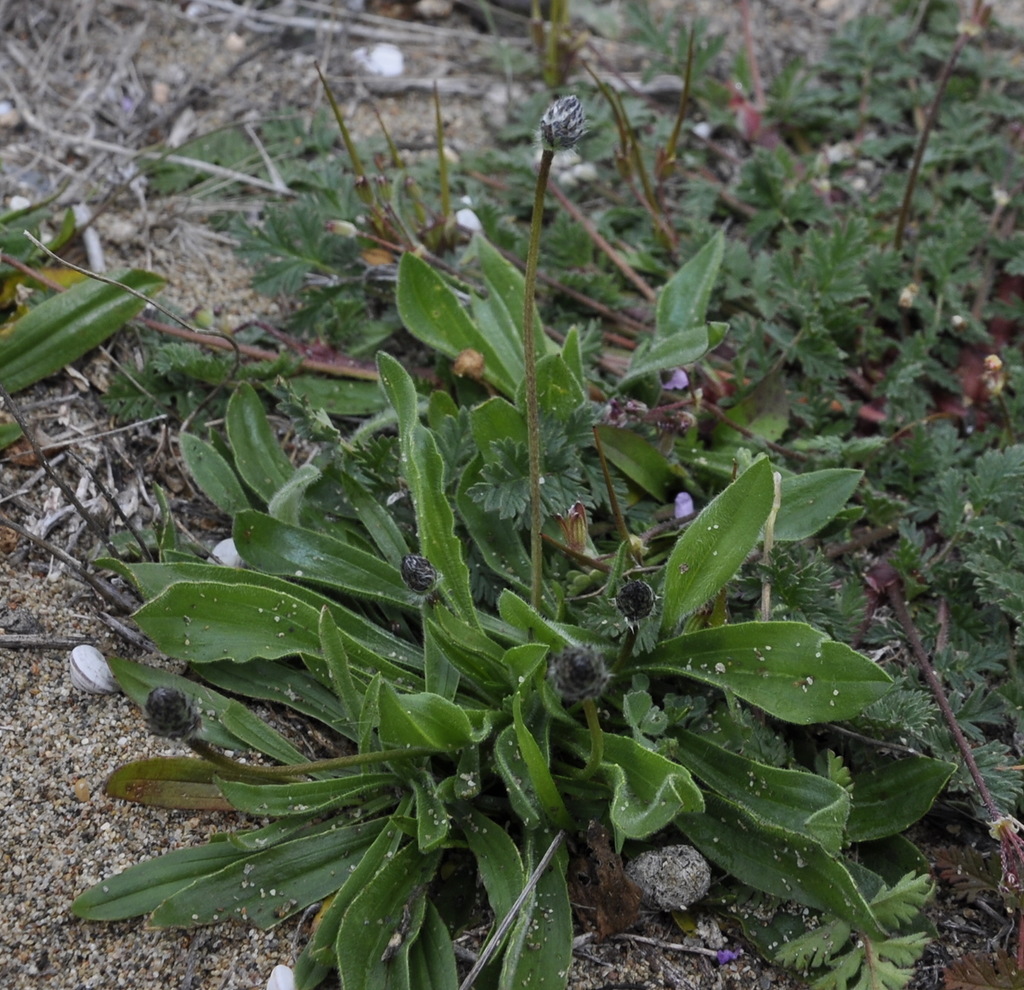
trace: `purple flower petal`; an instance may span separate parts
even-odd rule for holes
[[[739,958],[741,954],[739,951],[727,950],[718,950],[716,954],[717,961],[719,965],[724,965]]]
[[[667,380],[663,383],[662,388],[671,391],[688,389],[690,382],[687,372],[682,368],[676,368]]]
[[[676,496],[674,506],[674,514],[675,518],[680,519],[692,516],[695,512],[695,508],[692,496],[687,492],[683,491]]]

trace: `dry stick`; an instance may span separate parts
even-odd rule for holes
[[[752,431],[733,420],[713,402],[705,402],[703,407],[710,411],[717,419],[729,428],[734,430],[747,439],[761,444],[768,449],[782,455],[802,462],[808,460],[808,454],[788,448],[758,436]]]
[[[565,195],[556,183],[551,183],[550,191],[575,222],[580,224],[598,248],[602,250],[626,278],[632,283],[648,302],[654,302],[658,296],[655,290],[629,265],[606,239],[598,232],[596,226]]]
[[[948,702],[944,688],[930,660],[911,617],[899,582],[893,582],[887,591],[890,602],[907,637],[916,662],[952,734],[969,772],[987,809],[995,820],[1003,817],[978,767],[969,744]]]
[[[894,247],[898,252],[901,248],[919,172],[930,137],[937,120],[945,90],[951,77],[954,68],[963,50],[972,37],[980,30],[981,24],[976,21],[972,21],[961,29],[949,57],[943,66],[937,84],[935,95],[929,108],[915,152],[907,182],[894,236]],[[976,11],[976,16],[981,18],[981,11]],[[985,4],[979,6],[984,10]]]
[[[196,328],[164,306],[140,291],[106,276],[76,265],[58,256],[27,231],[22,231],[25,237],[48,256],[68,268],[94,280],[122,290],[160,311],[193,333],[201,333]],[[219,330],[205,331],[208,336],[223,338],[233,351],[234,365],[218,385],[203,399],[182,424],[182,430],[186,429],[193,419],[205,408],[236,373],[241,364],[241,352],[237,343],[233,338]]]
[[[0,638],[0,649],[51,649],[72,648],[76,646],[91,643],[90,637],[74,637],[46,636],[23,634],[2,634]]]
[[[138,317],[137,321],[148,328],[168,336],[173,336],[208,348],[227,350],[232,349],[232,342],[239,353],[249,358],[262,361],[273,361],[279,358],[279,353],[238,342],[229,337],[213,336],[202,331],[191,329],[187,330],[145,317]],[[342,376],[371,381],[378,379],[376,371],[354,359],[340,355],[331,361],[325,361],[309,358],[302,358],[299,365],[300,370],[321,373],[337,377]]]
[[[30,424],[23,416],[18,405],[2,383],[0,381],[0,397],[18,424],[36,456],[50,478],[55,483],[69,503],[73,506],[80,516],[112,555],[118,556],[117,549],[107,535],[104,528],[91,512],[55,470],[36,438]]]
[[[0,524],[11,529],[52,555],[74,571],[82,581],[90,585],[97,594],[111,605],[125,613],[132,613],[138,606],[115,589],[110,584],[84,568],[79,562],[64,551],[45,539],[37,535],[0,512]]]
[[[495,953],[505,935],[514,922],[525,901],[537,885],[549,864],[566,838],[566,831],[560,830],[552,841],[518,897],[495,930],[491,938],[481,952],[476,962],[461,984],[458,990],[469,990],[484,967]]]

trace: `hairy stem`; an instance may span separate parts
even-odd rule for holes
[[[536,339],[534,321],[536,284],[545,195],[554,152],[545,148],[542,153],[538,172],[525,274],[523,320],[523,335],[526,409],[529,468],[530,505],[531,603],[538,610],[542,603],[542,549],[541,444],[536,358]]]
[[[602,763],[604,747],[604,738],[594,699],[588,698],[581,703],[587,721],[591,742],[591,752],[579,779],[589,779]]]

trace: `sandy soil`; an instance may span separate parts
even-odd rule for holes
[[[251,14],[225,0],[174,3],[139,0],[0,0],[0,200],[59,195],[60,203],[92,210],[109,203],[96,225],[104,264],[149,266],[170,279],[165,297],[183,310],[212,306],[227,325],[275,314],[271,303],[253,294],[227,243],[204,223],[204,207],[193,198],[154,197],[139,176],[134,153],[239,120],[258,120],[286,111],[309,113],[323,101],[313,63],[324,65],[346,103],[347,118],[358,133],[376,128],[370,101],[405,141],[429,141],[430,83],[440,81],[452,146],[482,140],[504,116],[508,89],[490,74],[489,45],[464,13],[408,22],[350,12],[343,3],[293,3]],[[274,964],[291,962],[308,932],[293,922],[267,934],[228,927],[192,932],[147,930],[141,923],[85,924],[69,915],[69,903],[83,889],[145,856],[204,841],[212,832],[236,826],[237,815],[156,811],[112,801],[103,794],[104,779],[120,763],[169,750],[146,734],[134,706],[121,695],[85,695],[68,682],[68,647],[53,645],[59,637],[85,637],[109,654],[139,656],[140,649],[101,619],[110,610],[63,565],[25,539],[0,532],[0,633],[35,636],[35,647],[0,651],[0,807],[0,901],[7,907],[0,931],[0,983],[13,987],[82,988],[244,988],[264,986]],[[98,512],[103,502],[91,468],[140,521],[150,518],[153,473],[186,505],[190,495],[167,457],[174,437],[164,421],[139,425],[114,436],[97,396],[107,358],[100,355],[74,376],[61,375],[21,397],[22,410],[47,439],[71,445],[53,459],[59,474]],[[787,987],[799,984],[747,956],[720,968],[700,957],[626,940],[591,950],[572,975],[574,990],[613,985],[694,988]],[[872,6],[871,0],[782,0],[753,4],[763,69],[770,75],[797,54],[814,57],[839,22]],[[21,464],[0,458],[0,511],[84,560],[97,542],[38,464]],[[381,40],[396,41],[406,54],[406,74],[392,82],[360,74],[351,50]],[[707,14],[735,51],[742,42],[737,5],[698,0],[658,0],[682,18]],[[674,942],[679,933],[651,918],[642,931]],[[230,197],[212,177],[209,194],[220,206]],[[512,94],[532,84],[516,79]],[[624,62],[636,54],[622,47]]]

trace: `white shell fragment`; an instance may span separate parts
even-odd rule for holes
[[[283,965],[278,965],[274,967],[267,985],[267,990],[295,990],[295,984],[293,971],[290,967]]]
[[[69,671],[72,684],[80,690],[96,694],[112,694],[120,691],[120,686],[114,677],[104,656],[99,650],[90,645],[79,645],[72,650],[69,660]]]
[[[357,64],[371,74],[380,76],[391,77],[402,75],[404,69],[404,57],[401,50],[395,45],[388,43],[381,43],[369,48],[358,48],[351,52],[352,57]]]
[[[215,545],[211,552],[211,556],[214,562],[230,567],[244,567],[244,562],[238,552],[233,538],[228,538]]]
[[[646,901],[663,911],[677,911],[686,909],[703,898],[707,893],[710,886],[711,872],[707,860],[693,847],[686,845],[674,845],[641,853],[627,864],[626,873],[642,890]]]
[[[455,218],[459,226],[466,230],[473,232],[478,232],[483,230],[483,225],[476,213],[471,208],[465,207],[456,211]]]

